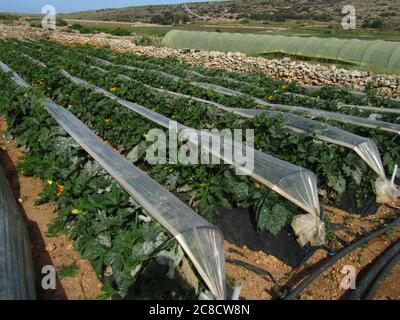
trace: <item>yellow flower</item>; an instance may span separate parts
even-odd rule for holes
[[[281,90],[283,92],[287,91],[287,87],[288,89],[287,85],[282,85]]]
[[[268,97],[269,102],[272,102],[273,100],[273,96],[272,95]]]
[[[147,141],[148,135],[147,134],[143,134],[143,136]]]
[[[53,183],[54,182],[50,179],[48,179],[47,182],[48,185],[52,185]]]
[[[110,92],[111,91],[113,92],[117,90],[117,87],[113,86],[110,88]]]
[[[71,212],[71,214],[75,214],[75,215],[80,213],[80,210],[78,209],[72,209]]]
[[[60,184],[57,184],[55,191],[55,194],[57,198],[61,196],[61,195],[64,190],[64,186]]]

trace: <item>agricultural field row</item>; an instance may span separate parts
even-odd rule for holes
[[[52,236],[65,232],[74,240],[76,249],[91,262],[96,273],[103,282],[103,294],[98,299],[114,297],[149,299],[194,298],[204,291],[205,287],[181,247],[171,240],[171,235],[154,220],[150,218],[147,212],[131,197],[75,142],[43,108],[43,92],[34,88],[19,88],[6,73],[1,73],[1,88],[2,98],[0,111],[8,123],[7,137],[17,139],[19,145],[25,152],[24,159],[18,164],[18,168],[24,175],[38,177],[44,181],[44,189],[36,203],[38,205],[49,202],[54,203],[59,216],[48,228],[47,235]],[[184,279],[191,277],[191,286],[178,285],[177,277]]]
[[[114,68],[115,72],[124,73],[143,83],[202,98],[208,99],[222,104],[229,107],[242,108],[260,108],[256,104],[247,97],[228,97],[191,85],[185,78],[180,81],[170,81],[170,77],[160,77],[158,72],[154,71],[154,66],[151,64],[147,71],[127,69],[120,67]],[[269,79],[269,83],[263,82],[262,89],[258,89],[262,86],[247,84],[238,88],[249,94],[260,97],[272,102],[284,103],[290,105],[299,105],[310,106],[309,101],[310,97],[293,95],[287,91],[301,92],[301,88],[292,83],[285,84],[282,82]],[[379,147],[384,163],[387,172],[392,172],[395,164],[397,163],[398,149],[396,142],[391,140],[396,138],[396,135],[385,133],[381,131],[340,123],[336,121],[328,121],[332,124],[365,137],[371,137]],[[338,93],[329,88],[323,88],[320,93],[323,98],[319,97],[315,99],[315,104],[311,106],[319,109],[333,111],[338,111],[367,118],[371,115],[378,117],[383,117],[383,120],[395,123],[399,119],[397,114],[385,113],[373,114],[376,112],[360,111],[355,108],[342,108],[338,107],[337,97]],[[382,99],[371,95],[371,105],[376,107],[395,108],[397,103],[389,99]],[[233,89],[237,89],[237,82],[228,81],[218,78],[207,78],[207,81],[213,81],[214,83],[228,85]],[[344,103],[356,103],[359,99],[359,97],[343,93]],[[195,127],[198,123],[200,127],[206,124],[196,120],[192,122],[185,122],[184,119],[178,119],[178,121]],[[283,159],[293,163],[293,155],[282,152],[282,156],[287,156]],[[133,66],[144,68],[143,63],[139,61]],[[273,149],[264,151],[272,155],[277,155]],[[121,57],[118,63],[121,64],[125,63],[129,58],[125,59]],[[184,67],[178,65],[174,74],[179,74],[178,69]],[[89,73],[94,74],[96,71],[89,67]],[[312,170],[313,168],[306,165],[302,162],[301,165]],[[232,117],[232,115],[224,113],[222,117]],[[268,140],[264,140],[272,149],[274,144],[268,143]],[[298,137],[302,135],[289,132],[293,136]],[[143,86],[144,90],[148,91],[147,87]],[[281,100],[280,97],[285,97],[285,100]],[[97,73],[93,78],[98,78]],[[165,115],[176,117],[172,114]],[[130,59],[131,63],[136,60]],[[255,119],[249,120],[254,123]],[[167,68],[171,73],[171,68]],[[104,73],[99,70],[99,74]],[[121,83],[125,83],[122,78]]]
[[[320,160],[321,163],[314,164],[314,166],[310,166],[311,162],[315,162],[319,160],[313,160],[312,154],[324,154],[321,152],[311,152],[311,155],[307,156],[303,154],[302,157],[297,151],[294,155],[293,152],[286,152],[290,150],[303,149],[303,153],[309,152],[313,150],[306,147],[304,147],[297,143],[301,135],[291,132],[287,132],[287,130],[284,130],[281,123],[281,128],[274,129],[278,132],[281,131],[286,131],[285,134],[294,137],[294,143],[290,144],[290,139],[288,139],[283,136],[279,136],[276,134],[271,136],[271,134],[266,134],[265,130],[260,130],[260,139],[258,140],[256,134],[256,147],[259,148],[257,142],[265,148],[262,150],[272,155],[277,156],[279,155],[284,160],[297,164],[310,169],[317,173],[318,176],[323,178],[329,182],[327,182],[328,192],[323,192],[327,194],[331,194],[332,189],[337,192],[332,196],[336,201],[340,201],[340,197],[336,197],[337,193],[342,194],[346,189],[346,180],[344,177],[350,176],[350,183],[353,181],[354,184],[358,184],[353,180],[357,180],[357,173],[360,173],[360,167],[366,169],[365,164],[356,157],[347,157],[348,150],[342,148],[338,148],[335,146],[315,143],[313,138],[312,140],[308,137],[302,137],[308,141],[308,145],[312,144],[311,145],[315,148],[328,148],[326,160],[326,165],[324,168],[323,165],[324,161]],[[217,123],[210,123],[210,121],[204,122],[208,119],[203,116],[211,111],[209,109],[206,114],[196,107],[192,107],[190,111],[194,109],[199,113],[199,117],[195,118],[191,114],[190,119],[180,118],[176,118],[179,116],[187,117],[188,113],[184,113],[180,115],[173,114],[175,109],[176,110],[175,106],[171,108],[172,113],[161,113],[163,114],[177,120],[177,121],[193,127],[198,127],[200,128],[210,126],[214,127],[218,127]],[[230,106],[241,107],[249,106],[249,102],[248,99],[234,98],[221,97],[221,95],[214,95],[217,96],[218,101]],[[390,140],[386,142],[390,146],[383,150],[385,162],[385,164],[389,170],[393,168],[394,164],[396,163],[396,159],[390,158],[390,154],[386,153],[385,149],[388,150],[392,147],[397,145]],[[142,103],[142,101],[144,106],[161,105],[161,103],[154,103],[150,100],[145,96],[140,93],[133,98],[128,98],[127,100],[137,101],[138,103]],[[347,168],[337,161],[330,161],[333,159],[332,154],[333,154],[332,149],[336,147],[338,151],[342,150],[346,156],[338,154],[337,159],[348,159],[349,164]],[[98,80],[105,76],[100,70],[98,75],[92,67],[88,67],[87,72],[87,77],[90,76],[94,79]],[[371,195],[372,186],[374,181],[377,177],[373,177],[368,181],[367,179],[366,185],[364,190],[360,190],[360,194],[366,195],[365,188],[368,192],[367,194]],[[376,130],[369,130],[367,131],[373,133],[383,140],[386,140],[387,135],[380,132],[375,133]],[[103,87],[108,88],[121,88],[122,84],[120,85],[114,81],[114,83],[109,85],[102,85]],[[286,144],[288,144],[288,149],[281,151],[283,148],[278,148],[278,146],[282,147],[282,143],[281,140],[285,141]],[[129,70],[129,74],[135,73],[133,78],[138,79],[138,75],[136,71]],[[232,117],[237,118],[230,114],[223,114],[218,118]],[[201,97],[208,97],[210,93],[205,90],[199,90],[206,93]],[[257,119],[252,119],[247,127],[253,127],[253,123]],[[268,127],[270,132],[272,130],[272,126],[264,124],[264,128]],[[154,85],[156,79],[145,80],[148,82],[150,82]],[[358,132],[355,133],[360,133],[363,129],[365,134],[365,129],[355,128]],[[375,139],[377,143],[382,149],[382,145],[378,139]],[[131,86],[134,85],[137,92],[137,83],[132,82]],[[194,91],[185,91],[181,90],[181,92],[190,93],[194,94]],[[300,155],[302,161],[296,161],[295,157],[299,157]],[[174,89],[174,83],[169,86],[169,89]],[[337,164],[337,168],[332,168],[332,163]],[[322,185],[321,182],[322,179],[319,179],[320,189]],[[345,173],[337,175],[340,171],[344,171]],[[129,90],[129,94],[132,95],[133,94],[132,90]],[[171,82],[167,80],[169,79],[164,79],[164,82]],[[146,87],[143,87],[143,90],[148,91]],[[53,54],[53,56],[59,56],[58,52],[57,54]],[[161,78],[154,75],[153,78]],[[120,90],[116,90],[116,94],[118,94]],[[227,120],[223,120],[224,126]],[[293,149],[293,145],[296,145],[296,149]],[[396,156],[397,154],[394,150],[393,154]],[[128,97],[125,95],[121,95],[121,97]],[[281,84],[280,87],[284,87],[286,86]],[[120,83],[125,83],[121,79]],[[245,100],[242,104],[240,100]],[[331,175],[329,175],[329,170],[331,170]],[[352,166],[356,169],[351,170]],[[164,83],[159,84],[162,85],[165,87]],[[272,138],[276,140],[267,140]],[[92,79],[86,78],[87,81]],[[157,112],[162,111],[156,109]],[[281,149],[279,151],[273,149]],[[281,154],[276,153],[282,151]],[[366,176],[361,174],[358,176]],[[202,95],[196,94],[200,97]],[[169,101],[176,101],[169,99]],[[273,121],[277,121],[275,118]],[[359,163],[357,166],[357,160]],[[321,170],[315,170],[319,168]],[[151,76],[151,72],[149,76],[147,77]],[[142,74],[142,79],[144,79]],[[141,98],[140,100],[135,100]],[[318,175],[319,171],[321,173]],[[334,172],[337,174],[332,174]],[[216,206],[211,206],[214,208]],[[129,147],[126,149],[129,150]],[[160,98],[161,96],[158,94]],[[146,97],[146,99],[142,98]],[[163,97],[164,99],[167,97]]]
[[[9,41],[0,43],[0,59],[30,83],[34,89],[18,89],[2,74],[1,87],[4,94],[1,112],[7,115],[10,135],[17,137],[20,144],[29,151],[21,166],[24,173],[48,181],[41,202],[55,202],[59,211],[59,217],[49,230],[55,233],[67,230],[76,243],[80,252],[94,264],[97,274],[108,282],[107,290],[125,296],[136,279],[135,273],[151,251],[167,237],[166,232],[154,221],[148,222],[138,206],[131,207],[134,202],[114,181],[107,192],[97,193],[110,184],[110,178],[98,168],[94,171],[85,167],[96,165],[86,154],[75,146],[40,107],[40,97],[46,96],[67,109],[89,127],[101,138],[168,189],[177,194],[196,211],[213,223],[224,209],[242,208],[256,211],[257,231],[277,235],[282,229],[289,230],[294,217],[305,212],[283,196],[273,192],[265,185],[248,177],[235,175],[233,169],[225,165],[201,165],[193,166],[162,164],[151,165],[146,162],[144,151],[150,144],[146,136],[150,129],[164,127],[136,113],[90,86],[96,86],[123,100],[136,103],[160,115],[191,128],[242,129],[254,129],[254,148],[265,154],[314,172],[317,179],[320,199],[323,205],[343,206],[351,193],[355,204],[349,212],[367,214],[364,203],[376,197],[376,182],[379,176],[359,155],[345,146],[320,140],[317,131],[310,135],[288,129],[282,116],[271,117],[266,113],[249,118],[213,107],[210,101],[228,108],[264,110],[252,97],[289,106],[303,106],[315,109],[345,113],[367,119],[377,117],[386,122],[399,124],[399,116],[395,113],[383,113],[368,109],[346,108],[341,104],[367,104],[371,107],[397,110],[398,102],[376,96],[372,90],[362,99],[350,92],[324,87],[312,97],[298,84],[274,80],[260,74],[240,74],[185,65],[173,59],[161,59],[114,53],[107,49],[97,49],[86,46],[73,48],[50,42]],[[390,176],[399,160],[398,134],[318,117],[319,121],[369,139],[378,147],[384,171]],[[187,297],[187,293],[178,290],[170,272],[149,272],[150,275],[158,274],[167,286],[154,291],[155,280],[146,278],[135,291],[138,296],[159,297],[178,291],[178,297]],[[228,96],[195,84],[200,82],[211,83],[242,92],[244,95]],[[164,251],[180,266],[183,257],[182,249],[176,245]],[[78,85],[61,73],[61,69],[85,81],[89,85]],[[138,247],[139,254],[132,255],[132,244]],[[332,236],[329,246],[340,246]],[[205,289],[197,284],[196,293]],[[61,148],[60,141],[70,141]],[[171,92],[179,93],[186,96],[173,96]]]

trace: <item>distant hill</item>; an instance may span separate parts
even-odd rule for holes
[[[187,7],[196,14],[215,20],[236,20],[262,22],[273,21],[277,22],[311,20],[327,23],[336,23],[341,21],[341,8],[350,2],[345,0],[248,0],[238,0],[234,1],[227,1],[188,3]],[[154,5],[152,6],[137,6],[122,8],[85,11],[62,15],[63,18],[89,20],[95,20],[171,24],[184,23],[197,19],[184,11],[181,5]],[[381,1],[371,0],[352,0],[351,2],[357,10],[357,17],[360,25],[376,27],[393,28],[400,28],[400,0],[385,0]]]

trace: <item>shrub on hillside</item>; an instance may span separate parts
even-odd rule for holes
[[[373,20],[367,20],[362,24],[362,28],[371,28],[378,29],[382,28],[384,24],[383,20],[377,19]]]
[[[130,36],[131,34],[132,33],[125,29],[123,29],[118,27],[118,28],[112,30],[107,32],[108,33],[109,33],[116,36]]]

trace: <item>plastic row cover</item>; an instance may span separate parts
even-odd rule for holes
[[[398,134],[400,134],[400,125],[373,119],[360,117],[344,114],[321,110],[297,106],[292,106],[270,103],[258,98],[250,97],[259,105],[275,109],[297,112],[317,117],[321,117],[359,126],[371,128],[376,128],[380,130]],[[233,96],[246,96],[248,95],[232,89],[209,83],[192,81],[190,84],[198,87],[216,92],[224,95]],[[135,70],[146,71],[146,70],[125,65],[115,65],[108,61],[97,59],[104,64]],[[180,77],[163,72],[161,74],[175,81],[183,80]],[[373,107],[364,107],[368,109]],[[390,109],[386,109],[390,111]]]
[[[222,136],[203,132],[189,128],[170,119],[160,114],[135,103],[123,100],[111,93],[103,89],[90,84],[83,80],[73,76],[62,70],[62,74],[69,78],[74,83],[83,85],[96,91],[112,99],[149,120],[166,128],[170,128],[171,123],[176,123],[177,129],[188,129],[192,130],[193,135],[188,133],[187,137],[192,144],[199,145],[199,136],[208,137],[208,141],[221,141],[220,145],[220,149],[216,150],[211,146],[202,143],[201,147],[205,152],[231,164],[238,170],[245,174],[249,175],[283,196],[308,212],[320,216],[320,211],[315,174],[309,170],[296,166],[268,155],[243,144],[223,138]],[[253,157],[254,166],[249,170],[240,163],[231,160],[233,159],[239,159],[244,155]],[[232,159],[224,151],[224,147],[234,152]]]
[[[50,101],[46,99],[45,104],[46,109],[67,132],[131,195],[143,208],[150,215],[169,231],[177,239],[216,298],[221,299],[226,299],[225,284],[225,266],[223,237],[221,232],[173,195],[123,157],[115,153],[111,148],[107,146],[87,127],[69,112]]]
[[[308,170],[296,166],[275,158],[253,149],[246,145],[228,139],[224,139],[222,136],[198,131],[179,124],[166,117],[135,103],[123,100],[111,93],[103,89],[88,83],[83,80],[73,76],[64,70],[60,72],[73,82],[90,88],[112,99],[149,120],[156,123],[165,128],[170,128],[171,123],[176,123],[176,129],[189,129],[192,131],[185,136],[193,144],[199,146],[199,137],[207,137],[209,142],[214,141],[220,141],[220,149],[216,149],[209,144],[201,143],[201,147],[206,154],[211,154],[215,157],[233,165],[241,173],[250,175],[257,180],[283,196],[308,212],[318,217],[320,212],[315,174]],[[232,163],[232,159],[242,159],[243,154],[252,155],[253,167],[249,170],[246,166],[248,162],[244,164],[235,162]],[[233,157],[227,156],[224,149],[233,150]],[[97,59],[101,63],[107,65],[111,65],[111,63],[105,60]],[[321,240],[316,240],[315,242],[321,242]]]
[[[29,87],[29,85],[17,74],[13,71],[6,65],[2,62],[0,60],[0,67],[4,72],[9,73],[11,74],[13,78],[17,85],[24,87]]]
[[[267,107],[273,109],[283,110],[305,114],[316,117],[320,117],[335,120],[340,122],[352,124],[358,126],[372,128],[376,128],[380,130],[398,134],[400,134],[400,125],[382,121],[369,118],[366,118],[349,115],[327,111],[299,106],[293,106],[270,103],[258,98],[251,97],[255,102],[261,106]],[[192,84],[202,88],[212,90],[218,93],[230,96],[241,96],[239,95],[247,96],[246,94],[224,87],[212,84],[200,82],[192,82]]]
[[[222,110],[236,114],[243,117],[252,118],[264,113],[272,117],[281,117],[288,128],[294,131],[303,133],[311,136],[315,136],[319,139],[327,142],[343,146],[354,150],[380,177],[385,178],[385,173],[376,143],[371,140],[354,134],[333,126],[295,115],[281,112],[264,110],[249,109],[233,108],[227,107],[221,104],[192,96],[157,88],[144,84],[143,85],[152,90],[178,97],[182,97],[210,105]],[[121,79],[138,81],[124,75],[118,75]],[[96,68],[103,71],[102,68]]]
[[[293,130],[302,132],[306,134],[312,135],[316,134],[319,139],[335,144],[341,145],[354,150],[381,178],[385,178],[385,173],[376,143],[371,140],[323,123],[291,114],[264,110],[248,109],[230,108],[214,102],[162,89],[152,87],[148,85],[144,84],[148,88],[161,92],[180,97],[184,97],[204,103],[212,105],[220,109],[246,117],[254,117],[263,113],[267,113],[272,116],[278,116],[283,117],[286,126]],[[300,108],[304,111],[310,110],[321,111],[330,118],[336,115],[334,119],[340,121],[344,119],[349,123],[358,124],[360,119],[367,121],[360,121],[370,127],[378,127],[383,124],[387,124],[389,132],[399,132],[390,130],[392,124],[376,120],[339,114],[331,112],[300,107],[291,107],[294,108]],[[211,89],[222,94],[235,96],[243,94],[234,90],[216,85],[202,82],[191,82],[192,85],[207,89]],[[345,107],[358,108],[363,110],[367,110],[394,113],[400,112],[398,109],[393,109],[377,108],[364,106],[342,105]],[[123,65],[116,65],[106,60],[96,59],[103,64],[121,67],[128,69],[144,71],[144,69]],[[174,80],[182,80],[182,78],[163,72],[162,74]],[[119,75],[123,79],[134,80],[124,75]],[[265,105],[263,100],[254,98],[259,103]],[[286,106],[267,103],[268,106]],[[102,68],[97,69],[104,71]],[[201,76],[200,74],[195,74]]]
[[[185,97],[194,100],[212,105],[220,109],[242,116],[251,118],[259,115],[263,113],[267,113],[272,116],[280,116],[284,118],[285,123],[290,129],[299,131],[311,135],[316,134],[319,139],[332,143],[344,146],[354,150],[380,177],[385,178],[385,174],[381,159],[376,145],[372,140],[353,134],[342,129],[309,119],[290,114],[265,110],[251,109],[230,108],[214,102],[166,90],[160,89],[145,85],[147,87],[162,92],[181,97]],[[191,84],[202,88],[214,90],[219,93],[235,96],[243,94],[234,90],[211,84],[199,82],[192,82]],[[381,121],[337,114],[338,116],[350,117],[354,124],[358,124],[357,119],[367,120],[367,123],[381,124]],[[134,80],[124,75],[119,75],[122,79]],[[281,105],[269,104],[267,106],[279,106]],[[305,109],[319,111],[314,109],[302,108]],[[329,111],[328,114],[335,114]],[[303,107],[292,107],[295,108],[301,108]],[[261,101],[264,100],[254,98]]]
[[[88,55],[87,56],[88,58],[96,60],[98,63],[109,66],[122,67],[131,70],[145,71],[145,69],[140,68],[132,66],[118,64],[114,64],[109,61],[95,57]],[[178,81],[182,79],[178,76],[173,75],[162,71],[157,70],[158,73],[162,75],[175,81]]]
[[[376,112],[381,113],[385,113],[400,114],[400,109],[392,108],[384,108],[380,107],[364,106],[355,105],[345,104],[339,104],[338,107],[339,109],[342,108],[357,109],[365,111]]]
[[[193,262],[200,275],[217,299],[226,299],[225,284],[225,266],[223,237],[221,232],[190,208],[123,157],[117,154],[100,140],[93,132],[68,111],[49,100],[45,100],[45,108],[68,133],[137,201],[146,211],[175,237]]]
[[[392,108],[374,107],[366,105],[356,105],[340,103],[338,105],[338,109],[357,109],[362,111],[371,112],[383,113],[396,114],[400,114],[400,109]],[[298,97],[312,100],[317,101],[322,101],[314,97],[302,94],[295,93],[289,92],[285,92],[284,95]],[[243,85],[248,85],[257,86],[254,84],[230,78],[223,77],[224,80],[236,83]],[[197,77],[200,77],[208,81],[211,77],[206,76],[194,71],[188,71],[188,73]]]
[[[35,281],[33,275],[33,268],[30,243],[28,234],[22,214],[1,168],[0,166],[0,300],[31,300],[36,298],[35,287]]]
[[[264,110],[250,109],[245,109],[233,108],[231,112],[247,117],[254,117],[266,113],[269,115],[282,117],[287,127],[310,135],[314,135],[321,140],[346,147],[354,150],[379,176],[385,179],[385,173],[378,149],[374,141],[364,137],[359,136],[336,127],[292,114]]]
[[[194,49],[211,51],[214,50],[226,52],[241,52],[249,54],[270,53],[282,53],[297,56],[331,60],[336,61],[372,67],[380,70],[393,71],[400,71],[400,43],[380,40],[369,41],[354,39],[345,39],[309,37],[307,38],[295,36],[269,35],[232,33],[202,32],[172,30],[166,34],[162,41],[164,45],[170,47],[184,49]]]
[[[338,107],[343,108],[356,109],[369,112],[400,114],[400,109],[393,108],[389,108],[373,107],[365,105],[361,105],[339,104]],[[182,80],[179,76],[174,75],[161,71],[162,66],[152,63],[141,61],[140,60],[139,64],[149,67],[155,68],[158,73],[175,81]],[[114,64],[109,61],[95,57],[87,55],[91,59],[93,59],[102,64],[111,66],[122,67],[127,69],[134,70],[145,71],[144,69],[137,67],[125,65],[120,65]],[[193,70],[187,70],[187,76],[192,77],[190,76],[200,77],[205,79],[209,79],[210,77]],[[321,90],[323,88],[320,86],[315,86],[303,85],[307,92],[313,94],[317,91]],[[290,95],[297,96],[309,99],[318,100],[311,96],[288,92],[284,95]],[[249,85],[250,83],[242,81],[227,77],[222,78],[226,80],[244,85]],[[352,94],[360,97],[364,97],[367,95],[362,92],[357,92],[353,91]],[[36,60],[31,58],[34,62]]]

